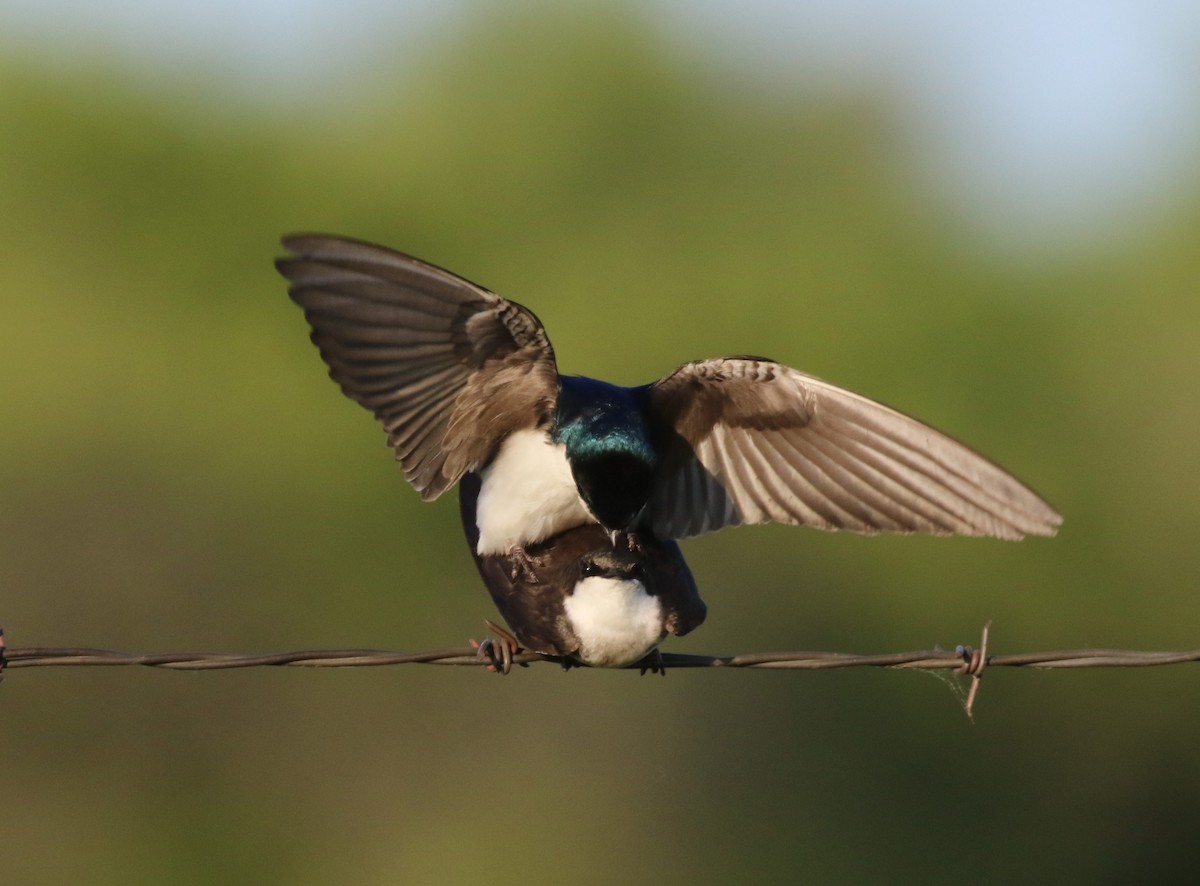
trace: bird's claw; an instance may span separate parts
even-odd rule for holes
[[[485,618],[485,623],[490,631],[496,635],[495,639],[489,638],[479,641],[472,638],[468,641],[475,650],[477,657],[488,662],[486,667],[488,671],[506,675],[511,672],[514,656],[522,650],[514,635]],[[525,663],[517,663],[524,667]]]
[[[469,642],[476,651],[477,658],[488,661],[486,669],[491,672],[499,673],[505,675],[511,672],[511,652],[506,645],[497,643],[489,638],[479,641],[471,637]]]
[[[625,540],[628,551],[640,557],[647,557],[647,548],[638,533],[628,532],[625,535]]]
[[[644,657],[638,664],[640,676],[644,676],[648,672],[665,676],[666,672],[665,663],[660,650],[655,648]]]
[[[509,574],[510,580],[514,582],[523,577],[530,584],[541,584],[541,579],[537,569],[537,560],[523,547],[515,547],[510,552],[510,565]]]

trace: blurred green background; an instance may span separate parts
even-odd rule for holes
[[[399,52],[347,52],[347,71],[288,89],[187,64],[154,68],[116,55],[0,38],[0,239],[4,276],[0,333],[0,619],[11,645],[255,651],[344,646],[413,649],[462,644],[493,612],[462,543],[453,496],[427,506],[406,485],[370,416],[336,392],[271,266],[282,231],[322,229],[385,242],[453,269],[533,308],[547,325],[564,371],[640,384],[698,356],[760,352],[897,406],[973,444],[1041,491],[1067,518],[1059,538],[1014,544],[969,539],[861,538],[770,526],[728,531],[684,545],[710,610],[708,624],[667,651],[726,653],[809,648],[876,653],[974,642],[990,618],[996,652],[1089,646],[1168,649],[1200,646],[1197,614],[1200,327],[1200,177],[1172,177],[1168,199],[1076,236],[1065,230],[1007,237],[953,206],[896,135],[895,96],[880,87],[813,88],[803,72],[761,79],[634,12],[464,9]],[[3,877],[29,883],[869,882],[1182,882],[1193,877],[1200,810],[1200,715],[1193,667],[1135,671],[989,672],[972,726],[946,680],[910,672],[671,672],[665,679],[534,667],[505,679],[468,669],[255,670],[194,674],[124,669],[12,669],[0,687],[5,821],[0,830]]]

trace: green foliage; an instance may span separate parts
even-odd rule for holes
[[[640,383],[705,354],[761,352],[894,404],[970,441],[1043,491],[1067,516],[1060,539],[1011,545],[975,540],[843,537],[785,528],[738,529],[686,545],[711,621],[672,650],[722,652],[808,647],[884,651],[971,641],[990,617],[998,648],[1196,646],[1198,412],[1189,405],[1200,358],[1195,211],[1110,251],[1021,267],[963,238],[900,173],[879,97],[833,103],[759,88],[668,48],[626,16],[495,17],[423,58],[332,96],[270,107],[173,82],[151,87],[100,63],[55,73],[13,56],[0,73],[0,220],[6,284],[0,339],[0,562],[6,564],[0,614],[12,644],[251,650],[343,645],[423,648],[461,642],[492,612],[464,550],[452,501],[423,506],[395,470],[377,427],[330,384],[270,263],[284,230],[322,229],[384,241],[452,268],[532,307],[547,325],[565,370]],[[988,675],[973,729],[936,681],[907,674],[672,673],[666,680],[538,669],[507,678],[430,670],[209,674],[14,672],[0,690],[6,745],[5,876],[63,882],[459,882],[497,876],[574,882],[941,881],[966,873],[984,880],[1168,881],[1189,868],[1200,764],[1192,675],[1180,672]]]

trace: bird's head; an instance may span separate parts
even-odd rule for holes
[[[642,582],[644,578],[644,566],[641,558],[632,552],[609,549],[599,549],[584,555],[578,562],[579,581],[592,577],[611,579],[621,581],[635,581]]]
[[[598,522],[609,530],[631,530],[637,527],[650,493],[656,461],[656,454],[650,443],[644,426],[636,417],[604,410],[594,410],[576,416],[558,428],[557,439],[564,444],[567,459],[581,497]]]

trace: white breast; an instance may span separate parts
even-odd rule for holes
[[[544,431],[525,430],[516,432],[506,438],[493,462],[481,473],[482,483],[476,511],[476,520],[480,533],[477,549],[478,554],[506,554],[514,548],[530,545],[567,529],[595,521],[580,497],[562,445],[553,443]]]
[[[659,643],[664,635],[662,611],[658,598],[649,595],[641,581],[592,576],[585,578],[577,584],[573,594],[565,600],[564,606],[567,617],[580,641],[579,657],[586,663],[594,666],[617,667],[637,662]]]

